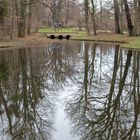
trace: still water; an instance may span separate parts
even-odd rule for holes
[[[29,47],[16,49],[0,50],[0,140],[80,140],[140,140],[140,51],[123,49],[119,48],[119,45],[111,44],[101,44],[89,42],[67,41],[62,41],[60,42],[55,42],[50,45],[34,47]]]

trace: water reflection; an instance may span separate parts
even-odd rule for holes
[[[51,98],[55,97],[54,93],[48,98],[50,94],[46,89],[47,84],[43,82],[45,82],[44,75],[41,70],[39,65],[41,65],[37,59],[33,60],[33,54],[30,48],[28,49],[21,49],[14,51],[10,51],[3,53],[2,51],[0,54],[1,59],[0,60],[0,97],[1,119],[1,130],[5,139],[19,139],[49,139],[51,135],[50,134],[52,127],[52,114],[53,116],[52,105],[53,101]],[[47,101],[40,104],[43,99]],[[43,114],[48,115],[43,119]]]
[[[140,139],[140,118],[139,114],[140,108],[140,95],[139,88],[140,90],[139,76],[140,72],[139,60],[140,52],[132,51],[133,50],[124,51],[116,45],[114,49],[112,55],[109,50],[109,54],[103,52],[95,45],[91,48],[87,47],[90,45],[86,44],[85,43],[84,58],[83,78],[77,83],[79,88],[72,94],[73,98],[71,98],[67,104],[66,111],[73,124],[73,133],[80,135],[82,140],[91,140],[95,139],[108,140],[120,140],[118,139],[124,140],[128,139],[131,140],[135,140]]]
[[[77,42],[67,41],[65,42],[57,42],[47,47],[31,48],[2,51],[0,53],[0,115],[1,119],[0,136],[1,139],[24,140],[47,140],[52,139],[53,134],[55,129],[54,126],[57,102],[58,98],[65,92],[66,99],[65,102],[65,110],[73,126],[72,132],[77,135],[83,140],[110,140],[108,139],[115,140],[123,139],[136,140],[140,138],[140,118],[139,114],[140,108],[140,95],[139,91],[140,87],[139,78],[140,72],[139,68],[140,52],[138,51],[126,50],[120,49],[118,45],[98,44],[94,44],[90,42]],[[67,89],[70,89],[70,94],[69,96]]]

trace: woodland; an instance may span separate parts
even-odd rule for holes
[[[93,33],[94,35],[98,35],[98,31],[112,32],[115,34],[127,34],[130,36],[140,36],[140,0],[0,0],[0,38],[8,37],[12,39],[14,37],[24,37],[31,34],[33,32],[37,32],[41,28],[48,27],[52,27],[53,24],[62,22],[64,28],[74,28],[80,30],[85,30],[88,34]]]

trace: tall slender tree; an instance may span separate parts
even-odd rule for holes
[[[91,12],[92,21],[93,25],[93,29],[94,35],[97,35],[96,27],[95,14],[95,7],[94,0],[91,0],[92,9]]]
[[[138,30],[138,34],[140,37],[140,0],[137,0],[138,2],[137,12],[138,16],[137,14],[138,18],[137,22]]]
[[[114,12],[115,16],[115,33],[120,34],[121,33],[120,30],[119,17],[119,10],[118,1],[116,0],[114,0],[114,8],[115,14]]]
[[[127,26],[129,34],[129,36],[133,36],[134,34],[134,30],[132,22],[129,8],[127,0],[123,0],[124,5],[125,9],[126,17],[127,22]]]
[[[4,25],[4,17],[5,17],[7,13],[7,8],[8,10],[7,5],[7,0],[1,0],[0,3],[0,24],[3,25]]]
[[[31,20],[32,16],[32,4],[33,0],[29,0],[28,12],[27,25],[27,35],[30,35],[31,33],[31,26],[32,18]]]
[[[27,13],[26,6],[27,0],[20,0],[20,8],[19,13],[20,11],[19,16],[19,32],[18,37],[25,37],[25,32],[26,18],[26,11]]]
[[[89,0],[84,0],[84,4],[85,12],[85,26],[88,36],[90,34],[89,21]]]

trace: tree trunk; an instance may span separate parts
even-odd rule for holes
[[[65,4],[64,2],[65,8],[65,27],[67,27],[69,16],[69,7],[68,0],[65,0]]]
[[[55,1],[53,2],[52,7],[53,11],[52,9],[52,17],[53,25],[55,23],[59,23],[60,21],[60,20],[62,9],[63,4],[62,6],[63,2],[62,0],[59,0],[58,3]]]
[[[120,30],[119,19],[119,10],[118,1],[116,0],[114,0],[114,6],[115,14],[114,12],[115,16],[115,32],[116,34],[120,34]]]
[[[102,0],[100,0],[100,24],[101,26],[100,28],[102,31],[103,27],[102,29],[103,23],[103,5],[102,7],[103,3],[102,5]]]
[[[82,31],[82,23],[80,19],[78,21],[78,30],[81,31]]]
[[[29,0],[29,4],[30,2],[28,9],[28,15],[27,28],[27,35],[30,35],[31,33],[31,24],[32,18],[31,20],[32,16],[32,5],[31,4],[32,0]]]
[[[137,21],[137,28],[138,26],[137,30],[137,34],[140,35],[140,0],[138,0],[137,15],[138,13],[137,18],[138,18]]]
[[[134,34],[137,35],[137,30],[138,26],[137,25],[138,15],[137,11],[138,13],[137,6],[137,1],[139,0],[134,0]]]
[[[95,1],[91,0],[92,7],[92,11],[91,15],[92,17],[93,27],[94,35],[97,35],[96,28],[95,13],[95,7],[94,2]]]
[[[19,11],[18,4],[17,0],[14,0],[15,4],[15,12],[17,20],[17,33],[19,37],[19,25],[20,27],[19,20]]]
[[[26,8],[25,3],[26,5],[27,0],[20,0],[20,13],[19,26],[19,32],[18,37],[25,37],[25,31],[26,17]]]
[[[90,35],[89,22],[89,0],[84,0],[85,14],[85,27],[88,35]]]
[[[123,34],[124,28],[124,10],[123,12],[124,8],[123,10],[123,4],[122,0],[120,0],[120,10],[119,15],[120,19],[119,17],[120,27],[120,33]]]
[[[14,38],[13,37],[13,32],[14,20],[14,1],[12,0],[11,3],[12,7],[11,8],[11,17],[12,15],[11,22],[11,28],[10,39]]]
[[[128,5],[127,0],[123,0],[124,5],[125,9],[126,16],[127,24],[129,35],[129,36],[133,36],[134,34],[132,22],[130,12]]]

